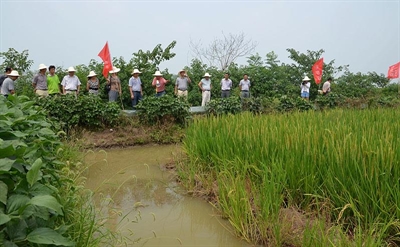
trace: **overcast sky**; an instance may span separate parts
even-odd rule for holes
[[[145,50],[152,49],[158,44],[167,45],[175,39],[177,44],[173,51],[177,54],[175,58],[160,65],[160,69],[168,68],[171,73],[189,64],[192,58],[189,48],[190,39],[201,40],[205,44],[225,33],[243,33],[249,38],[259,43],[256,50],[262,57],[273,50],[282,62],[289,63],[287,48],[292,48],[301,51],[325,49],[324,61],[335,59],[337,65],[349,64],[352,72],[363,72],[373,71],[386,74],[389,66],[400,61],[400,0],[352,1],[327,1],[323,0],[307,1],[267,1],[207,1],[203,0],[193,1],[189,0],[185,1],[144,1],[124,0],[119,1],[57,0],[48,1],[24,0],[0,0],[1,16],[0,50],[5,51],[12,47],[19,51],[28,49],[34,64],[32,68],[36,70],[39,63],[60,65],[65,68],[79,64],[88,64],[91,58],[101,61],[97,55],[108,40],[112,57],[122,56],[128,61],[132,54],[140,49]],[[240,59],[239,64],[245,63],[246,59]]]

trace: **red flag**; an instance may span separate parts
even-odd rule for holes
[[[98,55],[103,61],[104,65],[103,72],[103,76],[107,78],[109,71],[111,71],[113,69],[112,65],[111,58],[108,45],[108,43],[107,41],[105,45]]]
[[[323,65],[323,57],[316,62],[315,63],[312,67],[312,72],[314,76],[314,81],[315,79],[316,84],[318,84],[320,83],[322,79]]]
[[[392,79],[399,78],[400,62],[398,63],[397,63],[389,67],[388,74],[387,78]]]

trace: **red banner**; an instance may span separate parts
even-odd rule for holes
[[[323,65],[323,58],[320,58],[312,67],[312,71],[316,84],[318,84],[320,83],[322,79]]]
[[[392,79],[399,78],[400,62],[398,63],[397,63],[389,67],[388,74],[387,78]]]
[[[103,76],[107,78],[109,71],[111,71],[113,69],[112,65],[111,58],[108,45],[108,43],[107,41],[105,45],[98,55],[103,61],[104,65],[103,72]]]

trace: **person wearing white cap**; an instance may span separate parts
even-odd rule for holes
[[[135,109],[137,104],[142,98],[143,94],[142,89],[142,84],[141,80],[139,76],[141,73],[138,69],[134,69],[132,73],[132,77],[129,80],[129,91],[131,96],[132,104],[133,108]]]
[[[169,81],[164,78],[160,71],[156,71],[154,75],[153,75],[154,77],[152,82],[152,86],[156,88],[156,97],[160,97],[166,94],[165,90],[165,86]]]
[[[15,94],[14,83],[15,79],[16,81],[20,75],[19,75],[17,71],[13,70],[8,74],[8,78],[5,79],[2,84],[0,92],[2,95],[6,97],[11,94]]]
[[[305,76],[300,87],[301,87],[301,97],[307,100],[308,102],[309,98],[309,96],[310,84],[311,86],[310,82],[310,78],[307,76]]]
[[[48,69],[49,70],[49,74],[47,76],[47,81],[48,91],[49,95],[53,95],[60,94],[60,82],[59,78],[55,73],[55,69],[56,69],[54,65],[50,65]]]
[[[122,95],[121,83],[119,78],[118,76],[118,72],[121,70],[118,68],[114,67],[112,68],[114,69],[109,72],[110,74],[109,78],[107,80],[107,85],[110,85],[110,91],[108,92],[109,98],[109,102],[113,102],[117,101],[118,96],[121,95]]]
[[[98,92],[100,84],[98,78],[97,79],[97,75],[94,71],[90,71],[89,75],[87,76],[88,80],[87,83],[86,88],[89,93],[90,94],[94,95],[98,95],[99,91]]]
[[[211,80],[210,78],[212,76],[208,73],[205,73],[202,80],[198,83],[199,88],[202,90],[202,101],[201,106],[203,106],[203,107],[210,101],[211,95],[211,87],[212,89]]]
[[[188,84],[191,83],[191,80],[184,69],[183,69],[179,71],[179,75],[177,79],[176,78],[175,89],[175,93],[178,97],[182,97],[183,95],[187,100],[188,94]]]
[[[48,94],[47,78],[46,74],[47,66],[43,64],[40,64],[39,67],[39,72],[33,79],[32,85],[36,94],[41,97],[46,97],[50,94]]]
[[[66,94],[74,94],[76,97],[79,93],[81,83],[79,79],[75,74],[76,70],[75,71],[74,67],[69,67],[68,70],[68,75],[64,76],[64,77],[61,83],[64,96]]]

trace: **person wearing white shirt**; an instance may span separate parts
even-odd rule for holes
[[[307,100],[309,100],[309,96],[310,84],[311,86],[310,82],[310,78],[307,76],[305,76],[300,87],[301,87],[301,97]]]
[[[76,97],[79,93],[81,83],[79,79],[75,74],[75,70],[76,71],[73,67],[69,67],[68,70],[68,75],[64,76],[64,77],[61,83],[64,96],[66,94],[75,94]]]
[[[330,93],[331,89],[330,85],[331,87],[332,78],[328,78],[328,80],[323,84],[323,88],[322,89],[323,95],[328,95]]]
[[[241,98],[249,98],[250,96],[249,87],[250,89],[251,84],[247,74],[244,74],[242,79],[239,84],[240,94]]]
[[[229,80],[229,73],[225,73],[224,76],[224,77],[221,81],[221,98],[228,98],[230,95],[230,91],[232,86],[232,82],[230,78]]]

